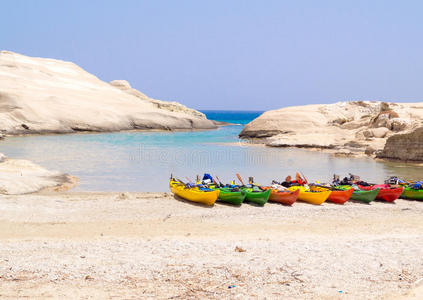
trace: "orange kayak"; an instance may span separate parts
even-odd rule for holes
[[[281,203],[282,204],[291,206],[292,204],[296,202],[297,199],[300,192],[299,190],[293,191],[281,191],[274,189],[272,189],[270,196],[268,201],[273,202]],[[265,190],[271,189],[271,187],[263,187],[263,189],[267,189]]]
[[[316,186],[312,186],[309,188],[313,191],[320,191],[331,190],[332,192],[329,196],[327,200],[328,201],[339,204],[343,204],[348,201],[351,197],[354,191],[353,187],[347,190],[337,190],[327,189]]]

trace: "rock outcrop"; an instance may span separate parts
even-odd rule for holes
[[[383,148],[387,138],[399,133],[407,133],[421,126],[423,121],[423,103],[389,103],[374,101],[356,101],[352,102],[342,102],[326,105],[310,105],[284,108],[266,112],[245,126],[240,134],[240,138],[256,138],[263,139],[266,145],[277,147],[297,147],[310,148],[333,149],[341,151],[350,151],[357,154],[366,152],[369,156]]]
[[[382,158],[399,160],[408,161],[423,161],[423,127],[417,129],[410,133],[404,134],[397,134],[392,136],[387,139],[384,149],[377,154],[377,158]]]
[[[165,101],[154,99],[148,97],[144,94],[137,90],[132,88],[129,83],[125,80],[115,80],[110,82],[111,85],[116,87],[127,93],[136,97],[144,101],[148,101],[152,103],[159,109],[163,109],[172,112],[178,112],[183,113],[197,117],[205,119],[207,117],[203,113],[187,107],[177,102],[173,102]]]
[[[62,186],[68,185],[71,187],[73,179],[71,176],[61,173],[47,170],[29,161],[25,160],[10,159],[0,153],[0,194],[22,194],[34,192],[49,188],[58,188]]]
[[[54,133],[66,133],[78,131],[113,131],[135,129],[211,129],[217,127],[201,113],[175,102],[169,102],[152,99],[134,89],[125,81],[119,80],[109,83],[102,81],[73,63],[53,59],[33,58],[7,51],[0,51],[0,133],[5,134]]]

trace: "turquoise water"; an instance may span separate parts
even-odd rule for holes
[[[248,123],[259,116],[264,112],[260,111],[226,111],[212,110],[208,110],[202,112],[206,114],[206,115],[208,119],[226,122],[231,123],[244,125]],[[239,128],[236,129],[239,130]]]
[[[333,173],[344,175],[349,172],[361,175],[365,180],[381,182],[389,175],[397,175],[409,178],[423,173],[422,168],[411,165],[378,162],[371,159],[360,159],[338,158],[325,153],[296,149],[287,149],[252,146],[239,141],[238,136],[244,125],[220,127],[216,130],[181,132],[131,132],[30,136],[22,137],[10,137],[0,143],[0,151],[11,157],[29,159],[49,169],[63,171],[80,178],[80,183],[76,190],[99,191],[168,191],[168,179],[171,173],[184,181],[188,177],[193,180],[197,174],[208,172],[218,177],[225,182],[235,178],[235,173],[239,173],[245,178],[253,175],[258,183],[267,184],[273,179],[282,179],[288,174],[294,174],[299,169],[311,180],[329,181]],[[210,119],[240,124],[245,124],[258,116],[261,112],[204,111]]]

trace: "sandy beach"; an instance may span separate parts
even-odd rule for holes
[[[0,64],[0,300],[31,299],[292,299],[423,300],[423,92],[421,80],[423,74],[422,1],[234,1],[2,1]],[[343,205],[323,201],[345,202],[347,197],[386,200],[367,203],[350,200]],[[270,191],[277,185],[300,191],[286,195]],[[266,201],[270,199],[286,203],[296,197],[309,203],[296,201],[292,207]],[[234,206],[245,199],[256,202]],[[395,199],[401,196],[419,201]]]
[[[246,204],[234,207],[218,203],[210,208],[175,199],[171,194],[133,193],[46,192],[33,194],[1,196],[0,219],[0,299],[30,298],[34,299],[57,298],[133,299],[146,298],[173,299],[208,298],[243,299],[247,298],[324,299],[396,299],[400,297],[420,299],[423,274],[423,202],[399,200],[394,204],[376,202],[369,205],[351,202],[342,206],[328,203],[319,207],[299,202],[290,207],[270,203],[261,208]]]

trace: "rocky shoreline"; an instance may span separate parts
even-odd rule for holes
[[[74,63],[53,59],[30,57],[8,51],[0,51],[0,140],[7,136],[39,134],[58,134],[86,132],[106,132],[132,130],[198,130],[215,129],[222,124],[207,119],[204,114],[179,103],[153,99],[133,88],[124,80],[115,80],[108,83],[87,72]],[[76,184],[74,177],[58,172],[49,171],[29,161],[10,159],[0,153],[0,194],[24,194],[46,189],[66,189]]]
[[[351,156],[361,156],[365,155],[382,158],[393,158],[401,160],[416,161],[422,160],[423,154],[423,147],[419,146],[423,143],[420,134],[412,134],[413,144],[408,143],[406,147],[412,147],[413,151],[403,151],[401,155],[394,154],[396,147],[390,145],[404,144],[403,139],[407,139],[406,134],[413,132],[423,126],[423,103],[390,103],[374,101],[354,101],[352,102],[341,102],[325,105],[310,105],[294,107],[288,107],[277,110],[266,112],[245,126],[239,136],[243,139],[260,139],[265,145],[273,147],[288,147],[309,148],[325,150],[342,155]]]
[[[26,194],[40,191],[48,189],[48,190],[61,191],[69,189],[73,187],[77,184],[78,180],[77,178],[70,175],[59,172],[46,170],[42,167],[27,160],[15,159],[11,159],[0,153],[0,194],[6,195],[21,194]]]

